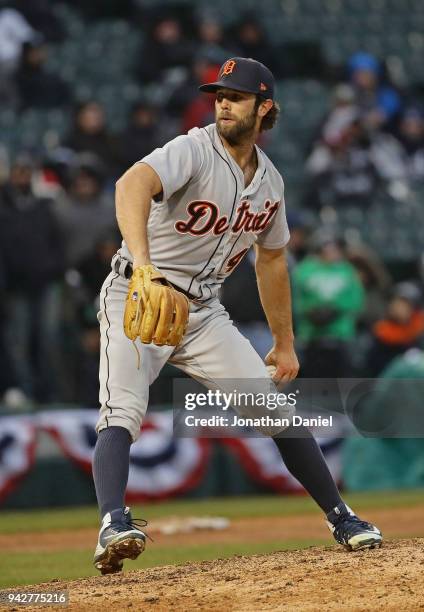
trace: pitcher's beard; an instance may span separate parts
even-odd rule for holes
[[[252,114],[230,125],[223,125],[220,119],[217,119],[216,123],[218,132],[231,146],[236,146],[242,144],[247,140],[251,140],[254,133],[254,129],[256,124],[256,114],[252,113]]]

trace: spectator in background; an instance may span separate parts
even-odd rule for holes
[[[75,400],[86,407],[96,407],[98,403],[98,364],[100,348],[100,339],[98,323],[96,315],[100,307],[99,300],[99,292],[105,276],[110,270],[110,263],[120,244],[118,232],[108,231],[98,239],[93,252],[78,265],[75,271],[78,275],[77,282],[72,289],[71,296],[74,301],[76,319],[75,323],[78,330],[78,341],[76,349],[78,356],[69,363],[69,370],[74,373]]]
[[[66,264],[68,268],[78,267],[86,258],[92,255],[99,238],[107,231],[116,227],[116,223],[112,198],[103,192],[104,180],[104,169],[99,159],[89,154],[82,154],[79,158],[65,198],[58,200],[56,205],[57,215],[64,238]]]
[[[49,199],[56,200],[63,196],[64,190],[68,184],[70,170],[77,154],[69,149],[62,147],[57,148],[47,151],[43,157],[35,183],[35,188],[38,195],[48,197]]]
[[[338,137],[328,142],[322,141],[316,145],[306,162],[306,170],[311,179],[310,187],[306,202],[309,207],[320,208],[326,204],[343,205],[344,202],[353,200],[356,204],[368,204],[374,195],[380,179],[379,172],[373,154],[372,143],[362,124],[358,115],[353,113],[350,117],[345,119],[344,127],[339,126],[337,131]]]
[[[15,9],[7,5],[0,9],[0,75],[10,74],[17,68],[21,55],[22,45],[33,40],[37,37],[37,33],[31,26],[22,14],[22,13]]]
[[[194,49],[190,41],[185,37],[181,23],[176,17],[170,15],[160,17],[153,26],[151,31],[142,47],[140,58],[140,63],[138,67],[137,72],[141,82],[145,82],[160,81],[167,69],[178,67],[185,67],[186,69],[190,66]]]
[[[402,165],[399,161],[399,144],[392,135],[381,132],[371,132],[367,130],[357,109],[347,107],[340,110],[338,117],[333,113],[323,127],[322,138],[314,147],[306,162],[306,171],[311,180],[305,201],[306,206],[317,208],[330,204],[340,206],[349,203],[367,205],[371,203],[379,185],[388,185],[393,181],[403,177]]]
[[[308,251],[308,244],[311,232],[312,224],[303,211],[289,211],[287,213],[287,220],[290,232],[290,240],[288,246],[288,258],[289,268],[293,267],[304,258]]]
[[[267,66],[273,72],[276,77],[280,76],[280,72],[278,60],[278,54],[269,41],[269,39],[260,23],[258,17],[253,14],[246,14],[235,26],[229,37],[233,42],[234,55],[238,55],[242,57],[249,57],[253,58]]]
[[[372,342],[367,357],[365,370],[368,377],[377,377],[394,358],[402,354],[408,349],[420,346],[424,333],[424,311],[422,305],[422,293],[419,287],[412,282],[402,282],[395,286],[390,300],[387,306],[385,317],[376,322],[372,330]]]
[[[369,330],[374,323],[383,316],[386,308],[387,298],[389,294],[392,282],[390,275],[385,266],[376,253],[364,244],[360,243],[347,245],[345,250],[348,261],[355,267],[365,291],[365,305],[359,317],[358,322],[359,327],[365,330]]]
[[[117,140],[108,130],[104,107],[98,102],[94,100],[82,103],[76,110],[74,117],[74,122],[69,134],[63,145],[78,153],[83,153],[88,152],[94,154],[102,161],[105,166],[105,170],[115,176],[117,173],[117,162],[119,154]]]
[[[359,110],[355,103],[355,93],[353,88],[347,84],[339,84],[334,90],[332,95],[331,106],[323,121],[319,129],[319,135],[316,141],[325,143],[329,146],[336,146],[340,142],[347,127],[355,120],[359,117]]]
[[[209,59],[211,63],[221,66],[231,54],[229,50],[226,40],[223,27],[219,20],[210,15],[205,15],[199,19],[198,26],[197,56]]]
[[[215,96],[200,94],[197,90],[197,95],[190,102],[184,110],[182,120],[182,132],[185,133],[194,127],[203,127],[215,121]],[[212,82],[218,79],[219,66],[212,66],[207,67],[203,72],[202,82]]]
[[[131,111],[127,128],[117,137],[117,144],[119,151],[120,165],[120,173],[125,172],[132,165],[162,144],[161,135],[161,124],[159,120],[158,111],[156,106],[146,101],[140,101],[135,104]]]
[[[43,108],[62,107],[70,105],[72,101],[71,92],[67,84],[63,81],[61,77],[46,70],[45,64],[47,59],[47,48],[41,40],[23,43],[22,54],[19,66],[15,76],[20,105],[22,109],[33,108]]]
[[[75,371],[75,393],[74,398],[77,403],[86,408],[97,408],[99,392],[98,367],[100,356],[100,336],[98,322],[94,308],[87,307],[80,314],[79,343],[77,351],[77,358],[73,360],[73,364]]]
[[[56,281],[61,278],[64,268],[62,237],[49,200],[35,197],[31,183],[34,167],[33,161],[27,155],[22,155],[13,162],[9,180],[2,188],[0,194],[0,246],[5,278],[6,299],[3,304],[6,324],[6,341],[16,374],[19,388],[29,396],[39,401],[49,401],[54,395],[59,352],[58,347],[58,318]]]
[[[189,110],[193,102],[197,102],[200,97],[198,88],[200,84],[207,82],[205,79],[212,78],[218,74],[220,66],[202,54],[196,54],[191,65],[190,70],[182,82],[175,87],[170,96],[165,107],[166,113],[180,120],[185,113],[190,113]],[[210,101],[207,95],[206,104],[209,106]]]
[[[364,305],[364,292],[358,276],[353,266],[346,260],[340,243],[332,233],[321,229],[311,238],[312,254],[304,258],[295,268],[292,274],[293,294],[293,304],[296,326],[296,335],[302,346],[301,375],[306,378],[341,378],[351,375],[351,365],[349,353],[349,346],[355,336],[357,318]]]
[[[380,489],[380,491],[419,488],[424,487],[424,448],[422,412],[422,402],[424,382],[424,351],[417,349],[412,349],[395,358],[381,374],[380,380],[373,386],[372,392],[364,395],[360,404],[355,407],[355,423],[359,430],[364,431],[365,436],[355,436],[344,440],[343,461],[345,465],[343,481],[350,491],[359,490]],[[366,432],[374,432],[369,437]]]
[[[370,54],[362,52],[357,52],[349,60],[347,65],[349,78],[355,92],[355,103],[360,108],[363,122],[367,129],[376,130],[386,127],[393,123],[400,111],[402,105],[400,96],[394,88],[383,82],[382,75],[382,66],[375,57]]]
[[[424,182],[424,114],[422,109],[417,106],[410,106],[402,113],[396,135],[400,144],[399,155],[397,162],[401,173],[404,178],[413,182],[413,183]]]
[[[314,143],[312,150],[306,162],[306,170],[311,179],[305,200],[306,207],[319,208],[327,204],[342,205],[347,201],[356,205],[370,203],[379,184],[388,184],[392,181],[405,178],[399,143],[391,134],[377,130],[369,130],[367,124],[367,111],[360,110],[353,87],[347,84],[340,84],[334,90],[331,107],[318,130],[318,136]]]
[[[23,0],[14,0],[14,6],[25,18],[34,30],[42,34],[45,40],[49,42],[58,43],[62,42],[65,37],[65,30],[60,20],[52,9],[52,3],[48,0]]]
[[[0,10],[0,107],[5,107],[16,108],[18,105],[18,97],[14,74],[19,63],[23,43],[33,40],[37,36],[37,32],[33,29],[21,13],[7,3],[5,7],[2,3]]]
[[[366,365],[367,357],[371,343],[371,330],[376,321],[384,316],[392,281],[389,273],[384,264],[373,250],[364,244],[356,242],[346,245],[345,252],[348,261],[355,267],[365,291],[365,303],[357,321],[357,331],[355,339],[355,350],[351,352],[351,359],[355,375],[368,377]]]
[[[96,243],[92,252],[84,259],[80,263],[76,268],[80,275],[82,292],[83,296],[80,300],[80,303],[95,308],[97,313],[99,309],[98,299],[101,287],[105,277],[109,272],[112,258],[120,246],[119,232],[117,228],[114,230],[107,229],[99,238]]]

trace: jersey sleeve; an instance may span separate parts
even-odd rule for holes
[[[257,241],[258,245],[268,249],[277,249],[286,246],[290,238],[290,234],[286,218],[284,194],[284,186],[282,189],[280,204],[276,213],[271,221],[270,225],[258,236]]]
[[[167,143],[165,146],[156,149],[151,153],[143,158],[137,163],[145,163],[152,167],[160,178],[163,190],[163,200],[167,200],[177,191],[181,188],[199,173],[202,165],[202,153],[200,144],[192,137],[187,135],[181,135]]]

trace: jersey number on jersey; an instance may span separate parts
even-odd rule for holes
[[[227,265],[225,269],[225,273],[229,274],[233,271],[235,267],[239,264],[249,249],[249,247],[243,249],[235,255],[230,258],[227,263]]]

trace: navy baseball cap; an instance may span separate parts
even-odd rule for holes
[[[235,57],[228,60],[221,66],[217,81],[201,85],[198,90],[208,93],[212,93],[216,92],[218,88],[226,88],[248,93],[257,94],[267,99],[273,99],[275,82],[274,77],[270,70],[263,64],[251,58]]]

